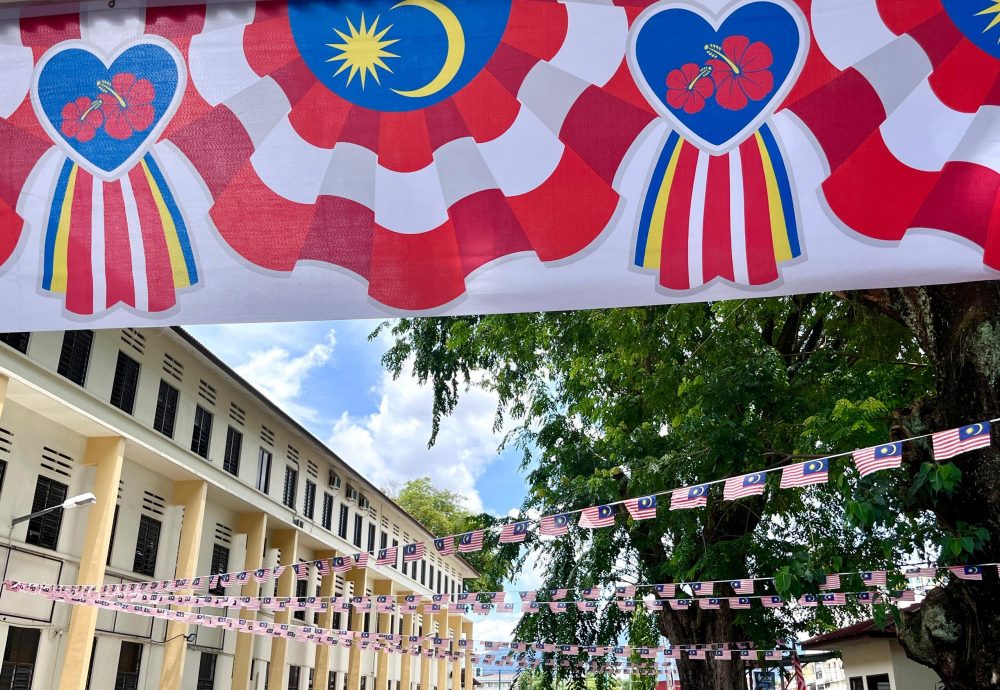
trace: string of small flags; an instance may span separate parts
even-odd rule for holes
[[[634,521],[656,518],[659,496],[670,495],[669,511],[706,507],[710,488],[723,483],[723,500],[733,500],[763,494],[768,475],[781,471],[780,489],[799,488],[828,482],[831,459],[852,456],[858,475],[864,477],[876,472],[901,467],[903,444],[930,436],[932,440],[933,456],[936,461],[948,460],[962,453],[991,446],[991,426],[998,418],[930,434],[924,434],[877,446],[828,456],[770,470],[763,470],[609,503],[502,525],[498,538],[500,544],[523,543],[532,525],[537,523],[541,536],[561,536],[568,533],[571,516],[579,514],[577,526],[594,530],[615,525],[619,505],[623,506]],[[322,576],[345,573],[353,569],[367,568],[374,558],[374,565],[396,566],[401,551],[404,564],[419,561],[428,556],[427,542],[421,541],[378,550],[252,570],[221,573],[171,580],[102,585],[96,590],[108,596],[120,591],[158,591],[197,590],[206,585],[211,589],[244,584],[252,580],[261,583],[278,578],[288,568],[294,570],[297,579],[307,579],[313,567]],[[464,533],[434,538],[431,542],[436,555],[443,556],[482,551],[487,528]]]

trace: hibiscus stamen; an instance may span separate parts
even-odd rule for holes
[[[82,112],[79,118],[81,122],[85,120],[90,113],[101,108],[103,104],[102,100],[96,99],[90,103],[88,108]]]
[[[128,105],[124,98],[114,89],[110,81],[104,80],[99,80],[97,83],[97,88],[103,92],[111,94],[118,102],[123,109],[127,109]]]
[[[693,91],[698,81],[699,80],[708,76],[712,71],[712,67],[708,65],[702,67],[694,78],[690,82],[687,87],[688,90]]]
[[[722,48],[722,47],[717,44],[706,44],[704,48],[709,56],[720,59],[726,62],[735,75],[739,75],[741,70],[725,53]]]

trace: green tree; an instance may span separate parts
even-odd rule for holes
[[[552,514],[789,463],[884,440],[891,412],[930,392],[932,379],[912,332],[884,313],[832,295],[807,295],[784,299],[583,312],[402,320],[391,326],[396,343],[383,359],[396,376],[411,364],[418,379],[433,384],[433,429],[452,410],[474,370],[499,397],[498,423],[507,416],[517,426],[505,442],[522,448],[529,487],[523,510]],[[546,586],[610,587],[619,582],[681,582],[774,576],[783,593],[815,592],[825,572],[879,567],[907,556],[937,532],[935,523],[916,513],[890,522],[872,508],[858,508],[892,539],[871,539],[857,529],[856,518],[845,508],[847,496],[866,507],[899,492],[895,477],[854,478],[835,462],[829,485],[804,491],[779,491],[775,472],[763,496],[725,503],[716,494],[705,509],[670,512],[663,506],[656,519],[636,522],[621,513],[614,529],[588,531],[574,526],[566,537],[549,541],[530,536],[527,544],[544,562]],[[657,630],[676,644],[752,639],[766,645],[805,627],[821,630],[837,623],[832,609],[821,609],[805,623],[778,611],[756,607],[750,611],[659,612]],[[599,614],[572,611],[558,617],[545,610],[524,620],[517,631],[520,638],[612,645],[628,630],[629,617],[611,606]],[[743,689],[741,664],[704,664],[682,660],[678,667],[685,688]],[[511,560],[511,576],[521,563]]]

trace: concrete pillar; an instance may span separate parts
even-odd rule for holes
[[[389,657],[389,651],[382,651],[377,653],[377,660],[374,690],[390,690],[390,682],[388,665]],[[393,584],[391,580],[385,579],[377,579],[372,583],[373,595],[391,595],[393,591]],[[390,613],[377,614],[377,627],[380,633],[388,632],[393,618]]]
[[[6,375],[0,374],[0,418],[2,415],[9,379]]]
[[[428,651],[433,649],[432,637],[433,619],[432,615],[422,614],[423,632],[427,639],[422,653],[420,659],[420,690],[431,690],[430,671],[433,661],[426,654]],[[420,600],[420,610],[423,611],[424,600]]]
[[[124,439],[120,437],[97,437],[88,439],[84,464],[97,466],[92,491],[97,499],[96,504],[85,509],[89,511],[77,584],[98,585],[103,584],[124,453]],[[98,612],[97,607],[85,606],[74,606],[66,639],[66,648],[58,690],[85,690]]]
[[[279,531],[274,534],[271,546],[280,550],[280,565],[288,566],[282,574],[277,583],[275,597],[289,597],[294,596],[296,579],[294,570],[290,566],[296,562],[298,533],[295,529]],[[274,689],[280,689],[285,687],[285,676],[288,640],[284,638],[271,638],[271,654],[268,672],[268,687]],[[289,623],[291,613],[288,609],[274,613],[274,621],[276,625]]]
[[[473,687],[473,680],[474,670],[472,666],[472,655],[474,642],[473,639],[473,623],[470,621],[462,621],[462,627],[464,632],[464,636],[467,643],[465,655],[465,690],[471,690]]]
[[[410,690],[413,660],[413,656],[409,654],[409,642],[405,638],[402,642],[405,653],[401,654],[400,663],[400,690]],[[413,634],[413,614],[403,614],[403,635],[407,637]],[[410,592],[402,592],[404,596]]]
[[[184,511],[179,543],[175,578],[192,578],[196,576],[202,536],[207,492],[207,482],[199,480],[174,483],[172,504],[183,506]],[[188,633],[188,624],[183,621],[169,620],[166,627],[165,640],[159,686],[160,690],[180,690],[187,646],[187,641],[183,636]],[[186,609],[190,607],[176,607]]]
[[[437,670],[437,682],[436,684],[437,690],[447,690],[447,675],[448,667],[446,659],[436,659],[435,662]],[[443,638],[449,638],[449,618],[447,609],[443,609],[436,617],[439,628],[438,637]]]
[[[267,521],[267,513],[244,513],[239,516],[238,532],[247,536],[243,569],[250,571],[263,568],[263,555]],[[253,646],[256,636],[247,632],[237,632],[231,688],[235,690],[250,690]],[[257,597],[260,593],[260,585],[252,576],[242,587],[242,596]],[[256,611],[241,609],[240,618],[256,620],[257,616]]]
[[[332,647],[327,644],[316,645],[314,671],[314,680],[313,684],[314,690],[324,690],[328,687],[331,662]],[[335,592],[336,575],[331,570],[329,574],[321,577],[320,588],[320,596],[326,598],[334,596]],[[332,629],[333,611],[328,608],[326,612],[320,613],[316,620],[316,626],[325,629]],[[315,554],[316,559],[331,559],[338,554],[334,551],[323,551]]]
[[[457,655],[451,664],[452,671],[451,690],[462,690],[462,667],[461,660]],[[452,625],[454,630],[452,646],[454,652],[459,653],[460,649],[458,645],[458,641],[462,635],[463,620],[460,615],[452,618]]]
[[[355,643],[351,647],[349,653],[348,675],[347,680],[347,690],[360,690],[360,681],[362,673],[361,663],[362,655],[360,644]],[[367,586],[367,569],[353,569],[346,574],[345,581],[352,583],[352,596],[364,596]],[[352,618],[351,631],[362,631],[364,626],[364,612],[352,609],[351,614]]]

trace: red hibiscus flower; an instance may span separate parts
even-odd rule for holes
[[[155,114],[152,104],[155,97],[155,89],[147,79],[137,79],[132,73],[118,73],[112,77],[111,81],[103,80],[96,83],[101,92],[98,96],[102,102],[105,121],[105,130],[110,137],[121,140],[129,138],[134,132],[147,130],[152,124]]]
[[[711,71],[710,67],[700,67],[693,63],[688,63],[677,69],[671,70],[666,79],[667,91],[666,100],[669,107],[691,114],[697,113],[704,108],[707,99],[711,97],[714,90],[713,82],[708,77]]]
[[[86,142],[92,140],[104,121],[104,116],[101,110],[102,102],[98,100],[94,101],[82,95],[81,97],[64,105],[61,114],[62,120],[60,128],[63,135],[70,139],[76,139],[81,142]]]
[[[760,101],[773,90],[773,76],[769,69],[774,61],[770,48],[764,43],[759,41],[753,43],[745,36],[736,35],[727,37],[721,45],[709,44],[705,48],[711,59],[707,60],[707,65],[713,69],[711,75],[716,87],[716,99],[721,107],[731,110],[739,110],[747,106],[749,100]]]

